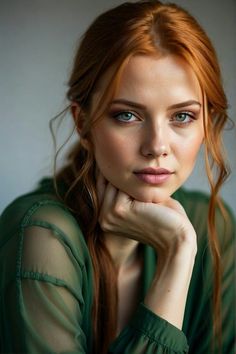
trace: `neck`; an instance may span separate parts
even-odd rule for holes
[[[120,236],[118,236],[111,234],[106,233],[105,235],[104,233],[105,242],[106,246],[110,253],[116,268],[119,272],[125,268],[132,266],[137,259],[138,255],[138,245],[139,245],[138,241],[137,241]]]

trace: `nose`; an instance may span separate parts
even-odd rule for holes
[[[169,155],[170,151],[169,141],[167,131],[163,128],[165,127],[157,126],[155,127],[151,126],[146,129],[146,130],[144,134],[143,139],[141,146],[141,154],[146,157],[154,157],[152,158],[161,157],[166,157]]]

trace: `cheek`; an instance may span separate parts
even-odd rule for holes
[[[201,146],[203,141],[203,139],[202,135],[198,135],[200,136],[194,136],[186,141],[183,139],[179,149],[178,148],[178,152],[179,160],[185,162],[185,166],[190,166],[194,165],[195,162]]]
[[[97,163],[100,169],[110,170],[110,169],[114,170],[120,166],[127,160],[127,153],[128,149],[127,142],[125,144],[124,137],[114,133],[108,132],[104,130],[101,132],[97,130],[94,141],[95,157]]]

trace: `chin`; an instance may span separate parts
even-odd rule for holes
[[[178,189],[176,188],[169,189],[161,187],[156,187],[155,189],[151,188],[151,190],[147,191],[148,190],[144,191],[130,193],[126,192],[129,195],[134,199],[145,203],[163,203],[170,198],[173,193]]]

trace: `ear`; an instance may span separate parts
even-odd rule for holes
[[[72,102],[70,108],[71,113],[75,123],[76,129],[78,132],[80,136],[80,141],[82,145],[85,149],[88,149],[89,143],[88,139],[82,137],[82,133],[85,117],[85,115],[82,109],[78,103],[76,102]]]

